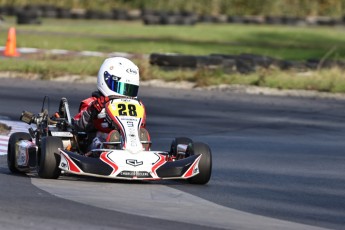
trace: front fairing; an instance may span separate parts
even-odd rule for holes
[[[142,151],[134,154],[126,150],[99,150],[101,153],[99,158],[93,158],[80,155],[76,153],[64,150],[60,150],[61,155],[61,159],[59,167],[64,171],[76,174],[115,178],[120,179],[143,180],[188,178],[194,176],[199,173],[198,165],[201,155],[195,155],[181,160],[171,161],[167,161],[167,156],[165,152],[151,151]]]

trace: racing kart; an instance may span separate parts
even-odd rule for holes
[[[87,152],[87,147],[90,142],[90,137],[85,132],[79,132],[74,128],[67,99],[61,98],[58,111],[54,116],[49,116],[46,104],[50,104],[46,96],[43,101],[41,112],[37,114],[25,111],[21,115],[20,120],[30,125],[28,132],[20,132],[14,133],[9,137],[7,159],[9,170],[13,173],[25,173],[37,171],[38,177],[50,179],[57,179],[63,171],[64,175],[71,174],[127,180],[185,179],[192,184],[206,184],[210,180],[212,168],[212,158],[211,151],[208,145],[201,142],[193,142],[190,138],[178,137],[173,140],[169,151],[152,151],[146,147],[151,145],[151,140],[140,137],[140,128],[144,113],[143,105],[138,100],[126,98],[112,98],[106,103],[104,108],[98,117],[104,119],[112,128],[120,131],[120,140],[112,142],[103,142],[99,148],[92,149]]]

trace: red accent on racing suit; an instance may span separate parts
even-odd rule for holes
[[[91,104],[98,99],[97,98],[93,96],[82,101],[79,108],[79,113],[75,115],[74,119],[74,123],[77,129],[81,131],[90,132],[94,132],[99,131],[105,133],[109,133],[112,129],[110,128],[108,123],[104,118],[100,119],[96,117],[95,118],[91,117],[91,115],[89,111],[91,111],[89,107],[93,105]],[[146,124],[146,114],[145,107],[141,101],[139,99],[139,101],[142,105],[144,109],[144,116],[142,120],[141,127],[145,128]]]

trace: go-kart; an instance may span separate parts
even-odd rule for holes
[[[41,113],[35,114],[25,111],[21,114],[20,120],[31,125],[27,133],[23,132],[14,133],[9,137],[7,160],[9,169],[13,173],[26,173],[36,171],[40,178],[57,179],[63,170],[65,175],[71,174],[129,180],[187,179],[191,184],[206,184],[210,179],[212,168],[212,156],[209,146],[201,142],[194,142],[190,139],[185,137],[178,137],[173,140],[169,151],[152,151],[147,146],[151,146],[151,140],[140,137],[140,128],[144,113],[143,105],[138,100],[126,98],[111,98],[97,118],[103,118],[114,130],[119,130],[121,140],[112,142],[103,142],[99,148],[86,150],[91,138],[85,133],[77,131],[73,125],[73,120],[70,115],[67,98],[60,99],[59,109],[55,116],[49,116],[46,106],[48,99],[44,97]]]

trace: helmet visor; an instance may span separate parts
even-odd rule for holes
[[[122,78],[112,75],[110,75],[106,70],[104,73],[104,80],[109,89],[119,94],[131,97],[136,97],[138,93],[139,86],[118,81]]]

